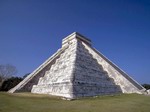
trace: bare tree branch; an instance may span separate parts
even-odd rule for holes
[[[16,67],[12,65],[8,64],[4,65],[0,65],[0,80],[5,80],[15,75],[16,75],[17,71]]]

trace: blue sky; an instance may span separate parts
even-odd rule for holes
[[[18,76],[22,76],[33,71],[50,56],[57,51],[57,49],[61,47],[61,42],[64,37],[76,31],[89,38],[92,40],[93,46],[121,68],[137,81],[141,83],[150,83],[150,0],[0,0],[0,64],[5,64],[9,63],[17,67],[18,71]]]

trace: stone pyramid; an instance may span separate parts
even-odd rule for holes
[[[103,55],[95,49],[92,47],[91,42],[89,39],[76,32],[73,33],[62,40],[62,47],[54,54],[41,65],[21,82],[15,87],[8,91],[11,93],[16,92],[29,92],[41,94],[48,94],[53,95],[60,96],[72,99],[81,97],[90,96],[102,95],[122,93],[137,93],[142,94],[142,92],[146,90],[138,83],[134,80],[118,67],[109,60]]]

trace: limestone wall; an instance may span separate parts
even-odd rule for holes
[[[20,92],[31,92],[32,86],[36,84],[37,84],[38,81],[40,77],[42,77],[49,68],[50,70],[51,65],[56,62],[55,61],[58,57],[59,59],[60,54],[67,48],[65,47],[61,49],[57,49],[59,50],[49,58],[36,69],[30,74],[22,81],[16,86],[8,91],[9,93]]]
[[[90,47],[86,45],[86,44],[82,42],[82,43],[89,52],[91,55],[92,53],[93,58],[96,59],[99,64],[102,65],[102,66],[107,73],[108,73],[109,77],[113,78],[116,84],[120,86],[123,93],[141,93],[140,88],[141,90],[144,89],[141,85],[140,87],[140,84],[136,83],[133,79],[130,79],[132,78],[128,76],[120,73],[121,72],[118,72],[122,70],[118,70],[117,71],[116,66],[109,62],[98,54],[97,52]]]
[[[115,84],[114,80],[108,76],[108,74],[103,68],[97,61],[98,60],[94,59],[87,49],[85,49],[85,48],[80,40],[78,40],[77,47],[76,56],[75,67],[73,75],[74,75],[73,90],[74,90],[73,92],[75,97],[93,96],[97,95],[101,95],[112,94],[121,93],[121,90],[119,86]]]
[[[72,72],[74,68],[76,50],[77,40],[75,39],[71,39],[73,40],[69,41],[68,47],[65,51],[65,52],[60,55],[60,56],[56,61],[51,67],[48,71],[46,71],[45,75],[39,79],[39,81],[37,85],[34,85],[31,92],[34,93],[38,93],[49,94],[53,95],[62,96],[70,98],[74,97],[72,95],[73,89],[72,91],[73,85],[72,86],[73,77]]]

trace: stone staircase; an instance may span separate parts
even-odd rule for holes
[[[137,93],[142,94],[143,92],[144,90],[145,92],[145,88],[143,87],[137,82],[129,76],[122,70],[117,66],[109,60],[102,54],[95,49],[91,47],[86,45],[86,44],[82,42],[82,43],[87,50],[88,50],[91,55],[92,53],[93,58],[96,59],[99,64],[102,65],[102,66],[106,72],[107,72],[109,77],[110,77],[114,80],[115,84],[120,86],[122,92],[125,93]]]
[[[67,47],[68,46],[64,47],[62,50],[62,48],[57,50],[58,51],[49,58],[35,70],[30,74],[21,82],[16,86],[8,91],[10,93],[23,91],[28,92],[26,91],[31,91],[33,84],[34,84],[37,82],[41,75],[38,74],[42,71],[43,71],[43,69],[47,66],[51,64],[49,63],[53,63],[54,60],[58,58],[60,54],[64,52]],[[34,82],[35,83],[30,83],[30,82]],[[36,82],[35,81],[36,79]]]
[[[99,64],[95,58],[93,58],[92,54],[89,53],[89,52],[84,46],[80,40],[78,43],[77,51],[76,54],[77,54],[76,61],[75,65],[76,65],[74,76],[75,76],[74,81],[74,95],[78,97],[87,96],[99,95],[110,94],[121,93],[121,87],[120,89],[119,85],[116,85],[113,78],[109,77],[107,72],[103,69],[102,65]]]
[[[38,84],[33,86],[32,91],[30,92],[35,93],[41,93],[46,94],[57,95],[61,96],[65,94],[65,96],[66,96],[72,93],[72,81],[73,77],[72,74],[74,62],[75,60],[76,44],[70,43],[69,47],[61,54],[59,58],[57,58],[55,62],[51,67],[50,69],[46,71],[44,76],[40,78]]]

